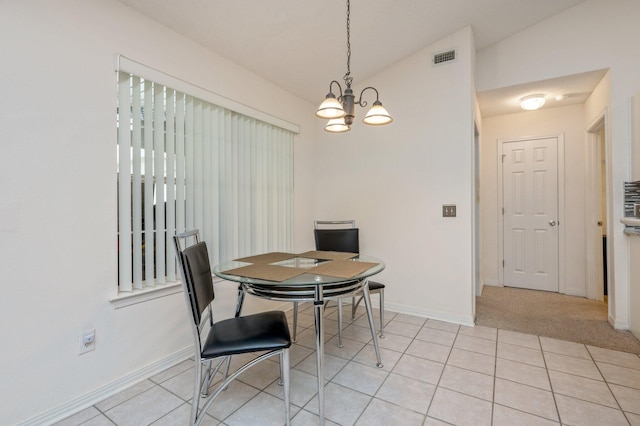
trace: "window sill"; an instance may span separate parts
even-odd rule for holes
[[[115,309],[118,309],[136,304],[182,292],[182,284],[178,282],[158,286],[141,290],[135,290],[131,292],[121,292],[116,296],[109,299]]]

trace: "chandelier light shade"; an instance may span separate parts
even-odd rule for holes
[[[346,115],[342,104],[338,101],[333,93],[329,93],[325,99],[321,104],[316,113],[318,117],[331,120],[331,119],[342,118]]]
[[[340,133],[344,132],[349,131],[351,127],[345,123],[344,117],[336,118],[330,119],[325,127],[326,131],[334,133]]]
[[[329,120],[325,128],[326,131],[336,133],[349,131],[355,117],[355,104],[365,108],[368,104],[363,98],[363,94],[368,90],[374,91],[376,95],[376,99],[372,106],[363,119],[364,123],[370,125],[383,125],[391,123],[393,120],[380,101],[378,91],[373,87],[367,87],[361,91],[357,101],[351,87],[353,79],[350,74],[350,59],[351,55],[350,36],[350,0],[347,0],[347,71],[343,78],[345,85],[345,89],[343,93],[341,84],[335,80],[331,81],[328,93],[316,112],[316,116],[320,118]],[[339,97],[334,94],[334,85],[337,86]]]
[[[393,120],[387,111],[383,106],[382,103],[377,100],[375,101],[371,109],[367,113],[363,121],[365,124],[374,125],[382,125],[391,123]]]
[[[545,96],[542,94],[536,94],[530,95],[521,98],[521,108],[527,110],[536,110],[542,107],[545,103]]]

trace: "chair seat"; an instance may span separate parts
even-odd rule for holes
[[[385,285],[382,283],[374,281],[370,281],[368,282],[369,286],[369,289],[372,290],[377,290],[385,288]]]
[[[287,348],[291,346],[290,334],[285,314],[281,311],[272,311],[223,320],[215,323],[210,330],[202,351],[202,358],[212,358],[258,351],[267,351]]]

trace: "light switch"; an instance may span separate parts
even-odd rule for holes
[[[442,216],[445,217],[456,217],[456,205],[443,205],[442,212]]]

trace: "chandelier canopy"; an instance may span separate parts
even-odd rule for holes
[[[317,110],[316,115],[321,118],[329,120],[324,130],[336,133],[349,131],[355,115],[355,104],[365,107],[369,104],[362,98],[365,91],[370,90],[374,91],[376,95],[376,99],[372,106],[364,117],[363,122],[370,125],[384,125],[393,122],[392,118],[379,100],[378,90],[370,86],[363,89],[360,93],[359,99],[356,101],[353,91],[351,87],[353,79],[350,74],[350,59],[351,55],[350,36],[350,0],[347,0],[346,26],[347,30],[347,71],[343,78],[346,87],[343,94],[342,87],[338,81],[334,80],[331,81],[328,94]],[[334,83],[339,90],[340,95],[336,98],[333,91]]]

